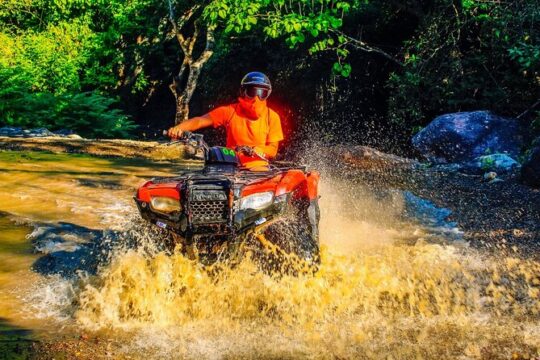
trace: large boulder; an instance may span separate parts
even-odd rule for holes
[[[523,181],[528,184],[535,187],[540,187],[540,141],[538,141],[538,146],[534,147],[524,163],[522,167],[521,173]]]
[[[488,111],[475,111],[447,114],[437,117],[426,127],[413,137],[412,143],[416,149],[430,161],[436,163],[457,163],[473,161],[474,159],[487,154],[498,153],[506,154],[516,159],[523,145],[523,132],[521,126],[516,120],[500,117]]]

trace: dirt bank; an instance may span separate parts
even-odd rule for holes
[[[370,152],[369,156],[363,155],[363,151],[346,151],[335,155],[345,166],[347,170],[340,169],[341,174],[346,173],[357,181],[362,181],[375,192],[382,191],[389,188],[394,188],[411,191],[416,195],[429,200],[439,207],[449,208],[452,212],[451,220],[456,221],[460,229],[464,231],[464,239],[476,247],[484,248],[502,255],[524,256],[530,258],[540,258],[540,189],[535,189],[520,183],[518,175],[504,175],[494,182],[485,182],[482,175],[471,175],[458,172],[450,167],[442,168],[433,167],[406,159]],[[368,161],[375,156],[373,162]]]
[[[152,141],[118,140],[105,140],[77,139],[57,137],[33,138],[18,138],[0,137],[0,150],[23,150],[46,151],[56,153],[78,153],[109,157],[133,157],[160,160],[171,160],[183,157],[185,149],[183,145],[178,144],[172,145],[167,145],[167,143]]]
[[[452,217],[465,232],[465,239],[475,246],[486,248],[502,254],[512,253],[531,258],[540,259],[540,190],[531,188],[520,183],[515,177],[509,176],[498,182],[490,183],[483,181],[482,176],[475,176],[452,172],[428,170],[417,174],[417,181],[408,186],[420,197],[429,199],[439,206],[447,207],[453,211]]]

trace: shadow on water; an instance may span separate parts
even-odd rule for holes
[[[31,330],[19,327],[11,323],[8,319],[0,317],[0,359],[27,359],[31,354],[31,346],[36,341],[32,339],[33,333]]]
[[[121,233],[109,230],[97,230],[66,222],[47,224],[36,224],[34,231],[29,235],[36,251],[45,254],[34,262],[32,270],[44,275],[59,275],[66,278],[70,278],[76,276],[81,272],[93,275],[97,272],[98,267],[104,264],[109,260],[110,254]]]
[[[151,228],[140,220],[135,220],[130,223],[130,228],[123,231],[93,229],[67,222],[34,224],[34,231],[29,235],[35,251],[44,254],[32,264],[32,270],[43,275],[58,275],[67,279],[72,279],[84,275],[96,275],[99,268],[108,264],[116,252],[120,250],[135,249],[149,252],[164,250],[165,241],[157,241],[162,245],[157,245],[153,242],[146,242],[147,238],[167,237],[166,233],[160,229]]]
[[[107,262],[115,242],[120,233],[109,230],[97,230],[66,222],[48,224],[37,224],[30,237],[36,251],[45,254],[36,260],[31,269],[43,275],[59,275],[66,278],[71,278],[82,272],[94,275],[99,266]]]

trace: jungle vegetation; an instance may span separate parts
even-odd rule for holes
[[[151,137],[173,124],[235,98],[239,81],[244,73],[254,70],[267,72],[274,84],[272,103],[285,119],[291,139],[316,136],[326,141],[352,142],[391,148],[403,148],[412,134],[439,114],[458,111],[488,109],[505,116],[518,117],[534,132],[540,132],[539,94],[540,82],[540,0],[216,0],[2,0],[0,7],[0,125],[29,127],[68,128],[88,137]]]

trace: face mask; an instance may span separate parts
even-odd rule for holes
[[[251,99],[243,97],[238,97],[239,103],[244,114],[249,118],[254,120],[260,118],[267,110],[266,104],[266,100],[261,100],[257,97]]]

